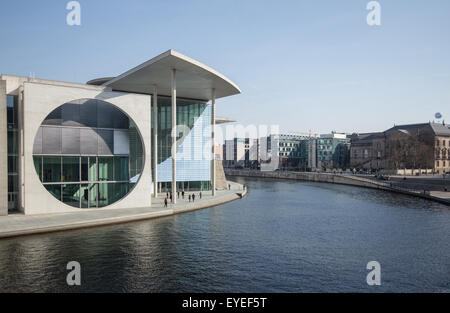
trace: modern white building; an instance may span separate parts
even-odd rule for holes
[[[215,156],[214,145],[215,109],[216,99],[239,94],[239,87],[223,75],[211,68],[174,50],[170,50],[116,77],[96,79],[84,84],[72,83],[6,75],[0,77],[0,172],[0,215],[7,215],[9,211],[18,211],[25,214],[58,213],[103,208],[129,208],[150,207],[153,196],[157,196],[159,191],[196,190],[210,190],[215,195]]]

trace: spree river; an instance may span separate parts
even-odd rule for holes
[[[249,195],[244,199],[214,208],[180,215],[141,222],[4,240],[0,240],[0,292],[291,292],[450,292],[450,209],[443,205],[415,198],[362,188],[328,184],[250,179],[236,179],[249,187]],[[81,263],[82,287],[68,287],[66,283],[66,266],[71,260]],[[366,282],[367,271],[366,266],[369,261],[378,261],[381,266],[381,286],[368,286]]]

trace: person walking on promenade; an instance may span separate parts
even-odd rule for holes
[[[200,199],[202,199],[202,192],[200,192],[199,195]]]
[[[182,194],[182,198],[184,201],[185,195],[185,193],[183,189]]]
[[[192,197],[193,202],[195,202],[195,194],[193,194]]]
[[[191,195],[189,195],[189,202],[191,202]]]
[[[170,194],[170,200],[172,204],[173,202],[173,196],[171,192]]]
[[[164,207],[167,208],[168,206],[168,198],[166,197],[164,201]]]

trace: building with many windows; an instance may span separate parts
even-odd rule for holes
[[[319,139],[317,139],[317,158],[318,162],[317,166],[318,168],[327,169],[335,168],[344,169],[348,167],[350,162],[350,140],[346,134],[332,132],[331,134],[327,134],[321,135]]]
[[[432,172],[440,174],[450,172],[450,126],[444,123],[427,123],[403,125],[398,125],[389,129],[384,132],[385,151],[385,169],[392,170],[416,169],[423,170],[430,169]]]
[[[18,211],[28,214],[71,212],[84,209],[150,207],[153,197],[162,191],[193,190],[209,190],[215,195],[216,166],[214,145],[215,109],[216,99],[241,93],[239,88],[227,78],[211,68],[177,52],[170,50],[116,77],[96,79],[85,84],[71,83],[7,75],[0,76],[0,138],[3,148],[0,159],[0,215],[6,215],[10,211]]]
[[[385,146],[384,133],[376,132],[374,133],[370,133],[352,134],[350,137],[351,141],[350,152],[350,167],[353,169],[370,169],[379,170],[385,168]]]
[[[351,135],[351,156],[350,167],[357,169],[365,169],[377,171],[382,170],[391,173],[419,173],[424,172],[441,174],[450,172],[450,127],[444,123],[421,123],[419,124],[397,125],[383,132]]]
[[[231,140],[225,140],[225,144],[223,146],[223,161],[224,167],[231,168],[238,168],[259,169],[259,139],[243,138],[235,138]]]
[[[260,139],[260,147],[261,171],[287,170],[297,170],[308,171],[316,168],[316,142],[317,135],[302,133],[284,133],[286,134],[271,135]]]

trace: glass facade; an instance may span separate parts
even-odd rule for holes
[[[192,100],[178,99],[177,100],[177,125],[186,125],[184,133],[179,133],[177,139],[179,143],[177,147],[177,180],[179,183],[178,190],[211,190],[210,180],[211,144],[211,106],[204,102]],[[162,191],[166,191],[171,185],[172,176],[171,137],[172,126],[171,119],[171,99],[167,97],[158,97],[158,180],[161,184]]]
[[[8,207],[9,211],[13,211],[18,210],[19,182],[18,168],[19,154],[18,148],[19,146],[18,115],[18,96],[11,96],[7,95],[7,137],[8,169]]]
[[[36,173],[48,192],[57,199],[70,206],[80,208],[99,208],[108,206],[120,200],[130,192],[142,173],[144,162],[144,157],[142,140],[135,125],[124,113],[114,106],[103,101],[89,99],[74,101],[63,105],[52,112],[42,124],[35,140],[33,150]]]

